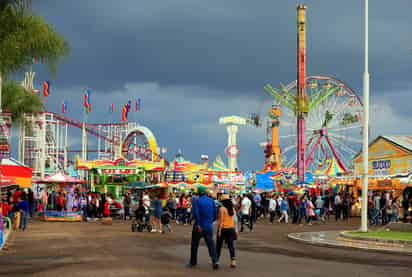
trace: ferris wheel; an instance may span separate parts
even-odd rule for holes
[[[341,172],[348,172],[351,166],[351,159],[361,150],[361,145],[363,104],[357,93],[341,81],[331,77],[323,76],[311,76],[306,78],[306,92],[307,96],[305,105],[306,111],[305,126],[306,158],[306,167],[308,171],[315,173],[323,172],[326,167],[334,166]],[[264,89],[275,97],[275,105],[279,105],[282,112],[280,119],[279,136],[279,142],[281,149],[281,162],[283,168],[295,167],[297,158],[297,133],[296,106],[297,82],[296,81],[282,87],[280,92],[267,85]]]

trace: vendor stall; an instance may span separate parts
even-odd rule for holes
[[[88,172],[90,176],[90,187],[93,192],[99,192],[111,194],[113,198],[118,199],[129,189],[130,184],[138,182],[144,182],[153,185],[161,182],[162,176],[165,166],[165,160],[156,161],[128,160],[121,158],[114,161],[106,160],[87,161],[77,160],[77,168]]]
[[[42,194],[53,192],[66,195],[67,196],[66,203],[60,210],[56,210],[56,207],[50,203],[41,202],[39,210],[39,219],[46,221],[60,221],[67,222],[82,221],[82,215],[80,211],[73,211],[72,208],[73,204],[69,202],[73,200],[75,190],[81,190],[81,185],[86,182],[61,173],[57,173],[57,174],[47,177],[43,180],[39,180],[35,182],[43,189]]]
[[[21,188],[32,188],[32,169],[15,160],[12,158],[2,158],[0,165],[0,187],[9,187],[13,185],[17,185]]]

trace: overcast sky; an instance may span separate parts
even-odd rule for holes
[[[59,112],[62,100],[68,100],[70,104],[68,115],[77,119],[83,118],[80,112],[82,88],[89,87],[93,92],[92,98],[93,110],[88,119],[90,122],[120,120],[120,111],[113,115],[107,115],[108,104],[115,102],[119,106],[127,101],[141,97],[143,111],[128,118],[149,127],[156,136],[160,145],[168,148],[169,159],[181,148],[188,160],[199,161],[201,154],[207,154],[212,158],[219,153],[223,154],[227,141],[226,130],[217,124],[220,116],[231,115],[247,116],[253,112],[264,112],[272,99],[264,94],[263,87],[267,82],[276,87],[293,81],[296,77],[296,10],[297,1],[195,0],[76,0],[58,1],[35,1],[35,11],[45,17],[70,43],[71,53],[60,65],[57,77],[53,79],[41,65],[36,66],[38,83],[51,78],[53,86],[52,94],[47,101],[48,110]],[[370,50],[372,138],[380,134],[412,134],[411,88],[412,58],[412,21],[410,14],[411,0],[375,0],[370,2]],[[343,80],[362,96],[363,48],[363,0],[318,0],[307,1],[308,75],[331,75]],[[261,169],[263,162],[262,150],[257,144],[265,140],[265,130],[244,126],[239,131],[240,169]]]

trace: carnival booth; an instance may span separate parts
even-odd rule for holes
[[[81,185],[85,183],[85,181],[77,179],[73,177],[66,175],[62,173],[57,173],[57,174],[47,177],[43,180],[35,181],[44,188],[42,194],[52,191],[65,194],[67,197],[66,201],[70,201],[73,199],[74,195],[76,189],[81,191]],[[43,207],[44,203],[42,203],[39,210],[39,218],[44,221],[72,222],[81,221],[82,219],[81,211],[73,211],[70,209],[67,210],[67,207],[72,206],[66,204],[65,209],[61,211],[57,211],[54,206],[52,209],[47,209],[47,207]]]
[[[114,199],[120,199],[125,192],[131,189],[130,184],[146,183],[151,185],[160,183],[162,178],[162,173],[165,167],[165,160],[156,161],[128,160],[121,158],[114,161],[107,160],[83,161],[78,158],[77,161],[77,169],[87,171],[90,177],[90,184],[92,192],[98,192],[110,194],[112,195]]]
[[[204,185],[214,192],[223,192],[227,193],[234,190],[240,190],[245,184],[245,178],[242,172],[236,171],[230,171],[226,166],[220,156],[218,155],[210,167],[207,160],[204,163],[200,164],[193,163],[184,159],[183,155],[179,151],[174,161],[171,162],[165,176],[165,180],[170,188],[173,190],[182,190],[184,191],[195,190],[196,186],[200,185]]]
[[[32,188],[32,169],[15,160],[12,158],[2,158],[0,166],[0,188],[9,188],[15,185],[19,186],[21,188]]]

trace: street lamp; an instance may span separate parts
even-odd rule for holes
[[[362,199],[361,222],[361,232],[367,232],[368,228],[368,219],[367,215],[368,201],[368,175],[369,171],[368,167],[368,163],[369,129],[369,92],[370,78],[368,70],[368,51],[369,41],[368,32],[369,28],[368,23],[368,0],[365,0],[364,15],[365,22],[364,23],[365,30],[364,61],[363,88],[364,117],[363,132],[362,157]]]

